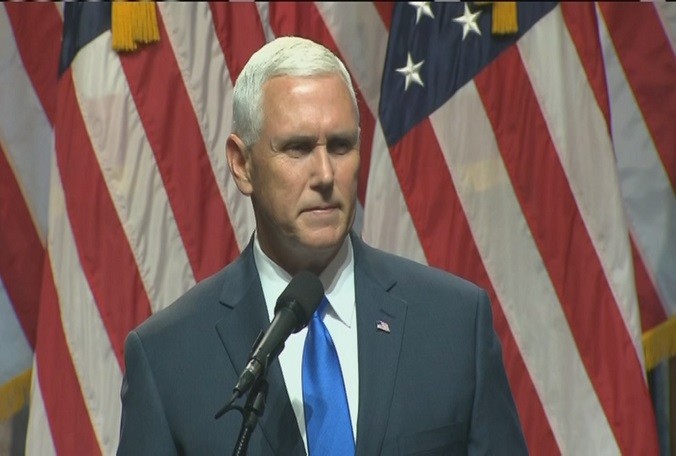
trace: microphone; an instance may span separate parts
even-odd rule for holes
[[[233,397],[241,397],[266,370],[269,364],[277,357],[284,347],[285,341],[292,333],[296,333],[306,327],[312,316],[324,297],[324,289],[322,283],[316,275],[308,271],[301,271],[294,277],[279,297],[276,303],[274,318],[267,330],[259,335],[247,365],[233,390]]]

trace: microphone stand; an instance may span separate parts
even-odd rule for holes
[[[249,439],[265,409],[265,403],[268,390],[268,384],[266,380],[268,362],[271,356],[273,360],[282,349],[283,345],[257,365],[261,369],[255,374],[250,371],[243,384],[241,378],[234,390],[233,394],[228,403],[215,414],[214,418],[218,419],[229,411],[234,409],[239,411],[243,416],[242,424],[236,445],[233,450],[232,456],[242,456],[247,454]],[[234,405],[234,403],[248,388],[248,395],[244,407]],[[264,335],[262,330],[255,341],[254,347],[258,346]],[[253,384],[249,383],[253,379]]]
[[[239,435],[232,454],[234,456],[243,456],[247,454],[250,437],[265,409],[265,403],[268,390],[268,383],[262,375],[260,378],[256,380],[250,390],[244,407],[236,406],[232,404],[237,397],[235,394],[230,402],[217,413],[215,417],[217,419],[228,411],[235,409],[241,412],[243,418]]]
[[[263,376],[255,382],[250,391],[242,413],[243,415],[242,425],[238,439],[232,454],[234,456],[242,456],[247,454],[248,446],[250,437],[258,422],[259,417],[263,414],[265,408],[265,404],[268,388],[268,384]]]

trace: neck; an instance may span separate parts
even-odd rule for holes
[[[258,236],[258,241],[262,251],[269,259],[280,267],[292,277],[302,270],[307,270],[319,276],[335,258],[341,249],[345,242],[346,237],[340,243],[330,248],[320,249],[297,249],[293,252],[283,252],[276,248],[268,244]]]
[[[335,257],[340,248],[340,244],[333,249],[320,251],[313,250],[291,258],[283,264],[277,263],[290,274],[294,277],[299,271],[306,270],[312,272],[318,276],[322,273]]]

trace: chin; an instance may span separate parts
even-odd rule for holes
[[[347,235],[347,231],[343,230],[337,231],[333,230],[329,233],[325,232],[313,233],[301,238],[301,244],[310,250],[314,250],[325,251],[339,248]]]

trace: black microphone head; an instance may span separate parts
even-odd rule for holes
[[[297,323],[293,332],[298,332],[307,325],[316,309],[324,298],[324,288],[320,280],[315,274],[308,271],[301,271],[293,277],[291,281],[278,298],[275,308],[275,315],[282,309],[289,309],[296,315]]]

